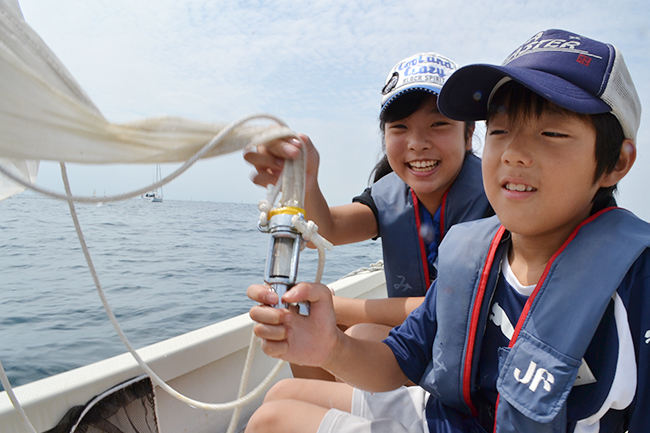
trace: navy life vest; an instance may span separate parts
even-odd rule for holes
[[[618,208],[606,208],[582,222],[550,260],[534,291],[525,305],[508,348],[502,349],[499,355],[498,397],[495,432],[565,432],[567,424],[566,401],[574,383],[583,357],[612,297],[632,265],[650,244],[650,225],[625,210]],[[494,260],[504,256],[510,242],[502,241],[505,230],[496,217],[454,226],[440,248],[439,264],[442,271],[437,278],[436,309],[437,331],[432,350],[432,358],[420,384],[443,403],[458,410],[476,416],[473,400],[482,337],[489,314],[489,305],[500,271],[500,264]]]
[[[381,236],[388,297],[411,297],[424,296],[433,278],[429,273],[426,250],[420,234],[420,217],[417,197],[408,186],[393,172],[383,177],[372,186],[371,195],[378,211],[378,232]],[[483,189],[480,159],[472,154],[466,156],[460,172],[452,185],[444,195],[441,206],[440,233],[442,238],[452,225],[481,218],[485,215],[489,205]]]

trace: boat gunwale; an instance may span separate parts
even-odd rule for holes
[[[85,404],[96,395],[122,382],[144,373],[130,353],[122,354],[17,387],[13,391],[35,428],[40,431],[51,429],[71,407]],[[249,345],[253,324],[247,312],[239,315],[196,330],[149,345],[137,350],[138,354],[161,378],[167,382],[216,362],[236,352],[246,349]],[[382,287],[385,281],[383,272],[364,272],[327,284],[339,296],[355,298],[361,297]],[[4,390],[0,395],[0,423],[8,433],[27,431]],[[157,389],[158,393],[165,392]]]

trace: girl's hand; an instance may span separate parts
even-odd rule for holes
[[[283,140],[278,140],[268,145],[261,145],[257,147],[255,151],[250,151],[244,154],[244,159],[248,162],[253,165],[257,173],[252,176],[252,181],[256,184],[265,187],[270,184],[275,185],[283,168],[286,159],[295,159],[300,157],[300,147],[302,144],[296,137]],[[302,134],[298,134],[305,143],[307,155],[307,183],[315,182],[317,177],[319,162],[319,154],[308,136]]]
[[[319,284],[299,283],[290,289],[284,296],[284,302],[295,303],[305,301],[310,301],[310,316],[301,316],[294,306],[289,309],[277,309],[270,306],[278,302],[277,295],[266,286],[260,285],[253,285],[248,288],[247,295],[253,300],[267,305],[253,306],[250,311],[250,317],[257,323],[254,328],[255,334],[262,339],[262,348],[267,355],[301,365],[318,366],[328,362],[336,353],[335,349],[340,342],[342,332],[337,327],[332,302],[331,292],[326,286]]]

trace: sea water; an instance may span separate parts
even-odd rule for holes
[[[99,205],[80,204],[76,206],[82,229],[101,284],[120,324],[132,344],[138,348],[203,327],[248,311],[253,304],[245,295],[248,285],[262,281],[269,237],[257,229],[259,214],[256,204],[242,204],[168,200],[155,204],[140,198]],[[77,238],[67,203],[40,196],[24,193],[0,202],[0,357],[12,384],[16,386],[120,354],[126,350],[106,316]],[[336,247],[327,254],[323,283],[331,282],[352,271],[382,259],[379,242],[367,241],[361,243]],[[319,256],[315,250],[305,249],[300,255],[299,280],[313,281]]]

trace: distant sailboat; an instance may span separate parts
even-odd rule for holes
[[[147,199],[152,202],[163,202],[163,192],[162,187],[157,188],[152,191],[147,193],[142,196],[142,198]],[[154,182],[156,183],[162,179],[160,164],[156,164],[155,173],[155,178]]]

